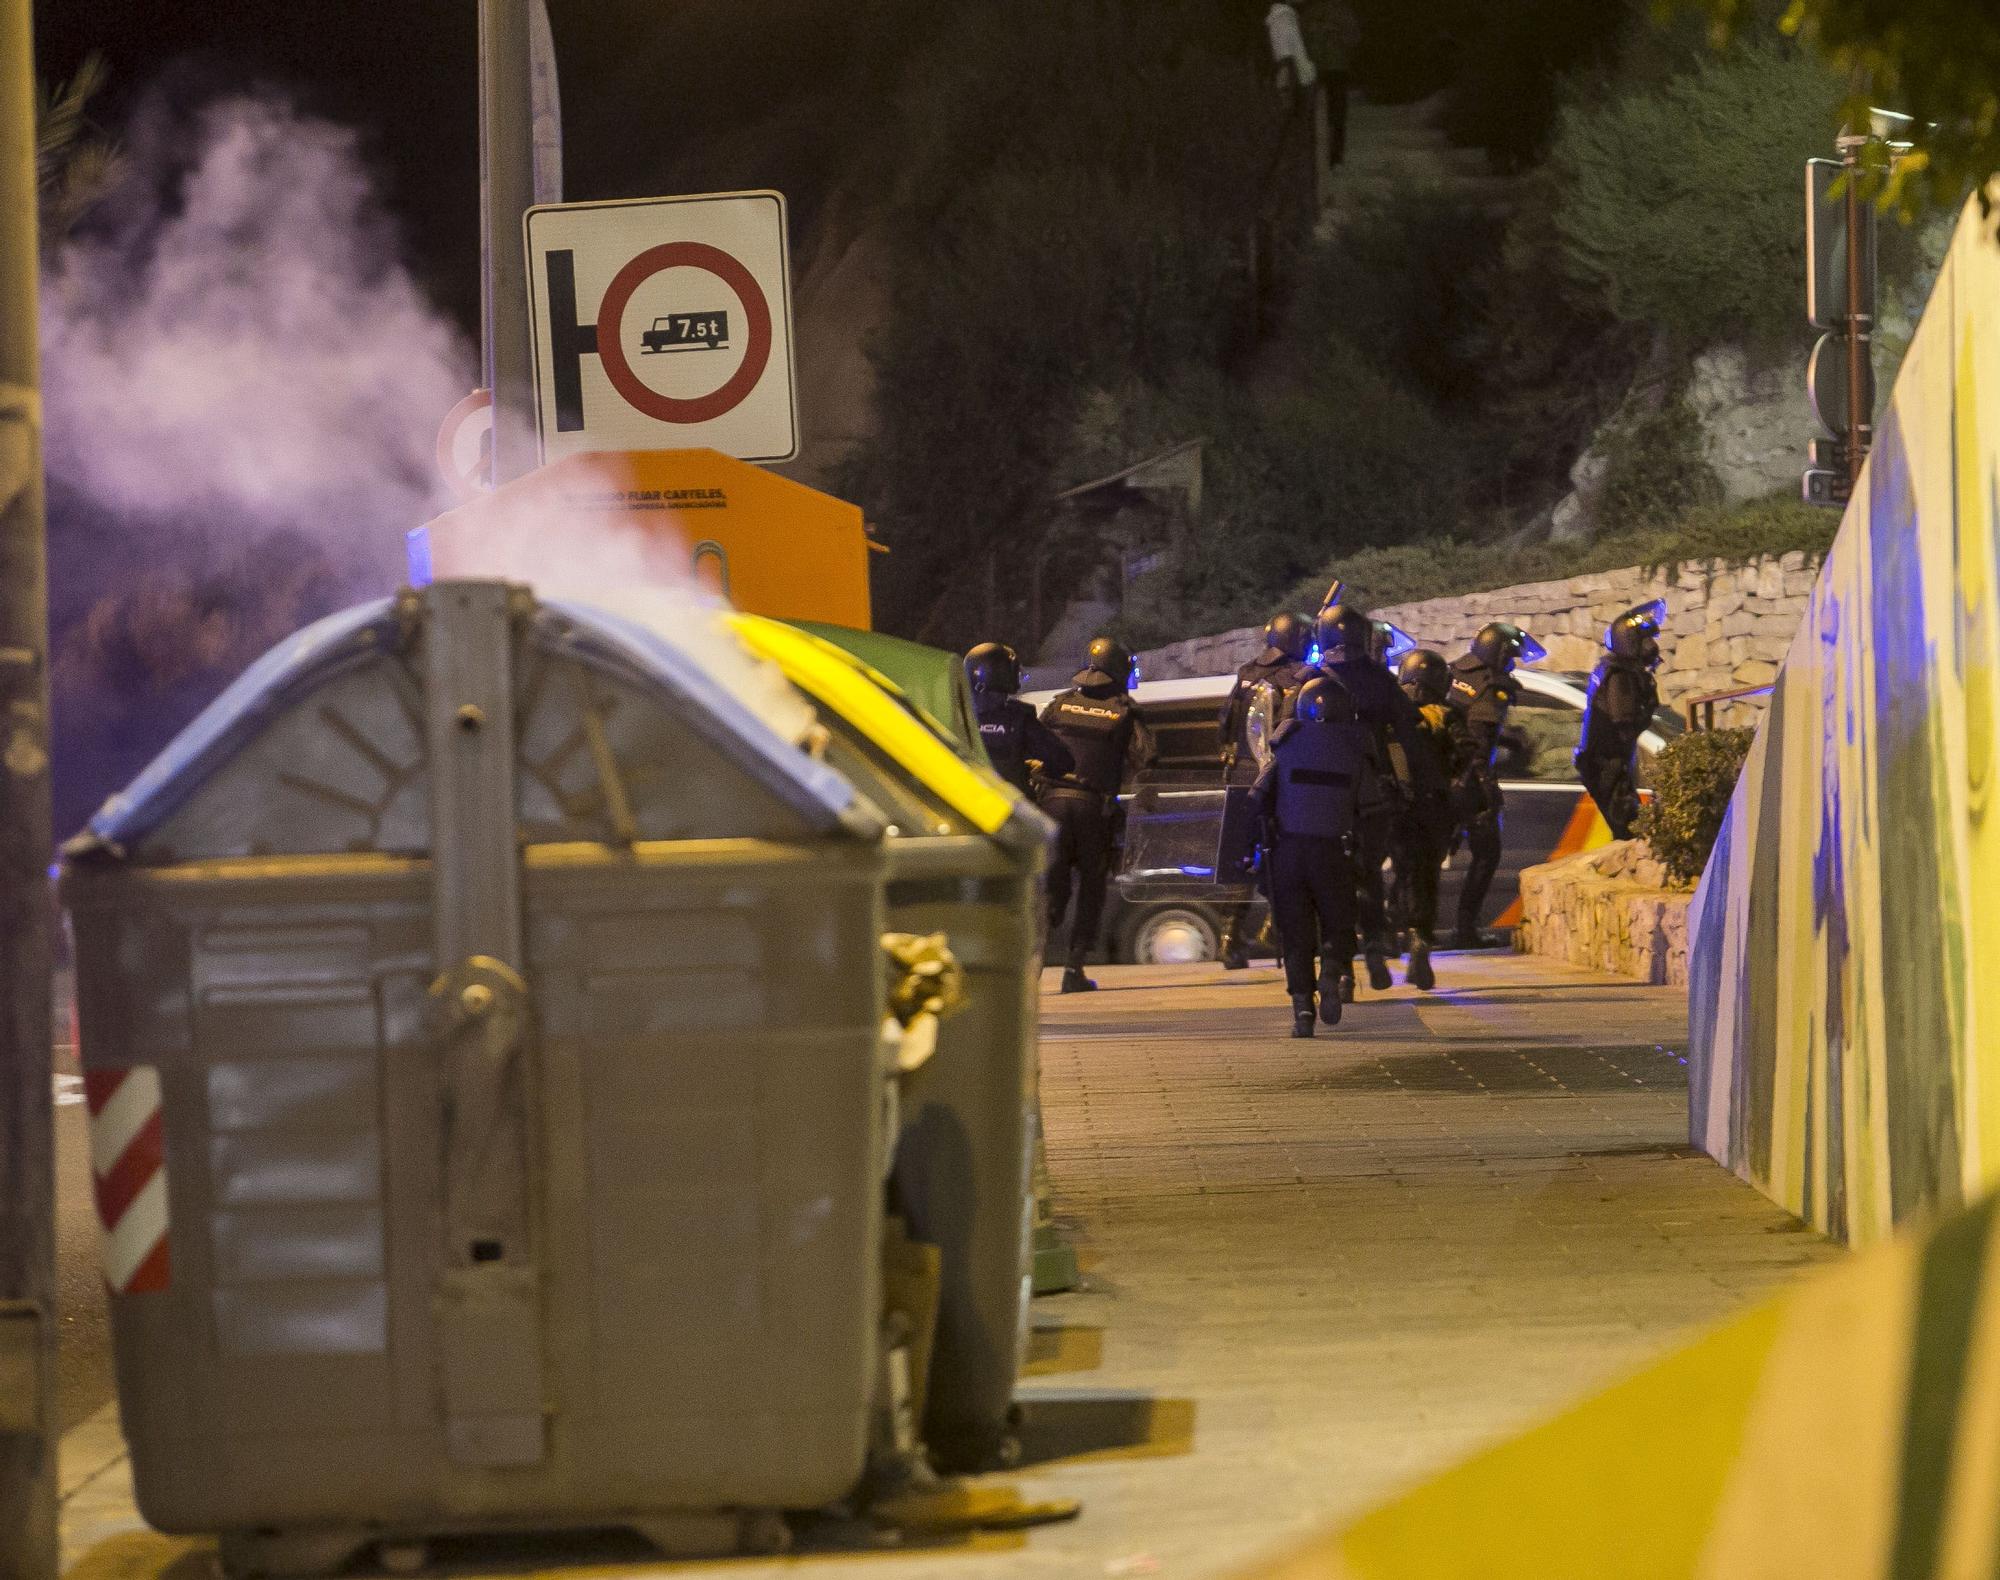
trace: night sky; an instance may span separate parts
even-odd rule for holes
[[[93,118],[115,132],[147,92],[165,90],[181,104],[256,85],[281,91],[304,108],[360,130],[385,201],[402,225],[415,273],[439,303],[470,329],[477,308],[477,8],[474,0],[217,0],[192,5],[148,0],[45,1],[36,7],[37,70],[45,78],[64,79],[92,49],[105,54],[113,73]],[[828,140],[824,115],[800,111],[835,79],[856,20],[853,8],[810,0],[764,0],[755,7],[756,39],[747,38],[745,0],[554,0],[550,7],[564,100],[567,196],[596,198],[777,185],[803,204],[807,221]]]

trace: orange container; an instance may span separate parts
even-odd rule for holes
[[[820,621],[864,630],[871,628],[867,539],[859,507],[710,449],[585,453],[557,460],[418,528],[408,536],[411,579],[421,585],[434,579],[501,578],[578,594],[595,561],[602,580],[628,584],[636,579],[683,583],[690,578],[724,594],[739,610],[780,619]]]

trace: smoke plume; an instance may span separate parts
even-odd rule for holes
[[[43,376],[50,497],[59,816],[72,825],[141,765],[252,657],[303,621],[401,580],[403,534],[451,503],[434,468],[434,439],[441,416],[477,381],[474,351],[431,305],[403,262],[353,132],[267,97],[235,97],[183,116],[158,99],[127,132],[128,177],[81,233],[55,246],[43,287]]]

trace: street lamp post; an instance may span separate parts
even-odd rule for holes
[[[523,214],[535,201],[535,144],[532,29],[534,0],[479,0],[480,85],[480,137],[482,184],[482,318],[485,386],[493,393],[493,483],[496,487],[530,471],[537,465]]]
[[[0,1574],[11,1580],[44,1580],[55,1575],[57,1548],[51,1011],[51,911],[48,875],[52,838],[48,742],[46,580],[37,327],[37,192],[30,0],[0,0],[0,321]]]

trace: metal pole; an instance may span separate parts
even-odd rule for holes
[[[532,73],[531,0],[479,0],[484,382],[494,395],[494,486],[531,471],[537,465],[523,214],[533,202],[535,160]]]
[[[52,847],[46,677],[46,580],[37,335],[37,196],[30,0],[0,0],[0,327],[0,1574],[11,1580],[43,1580],[56,1574],[57,1548],[51,1002],[51,896],[47,871]]]
[[[1846,275],[1847,430],[1843,454],[1850,488],[1857,485],[1872,439],[1872,412],[1865,383],[1869,369],[1870,330],[1864,308],[1862,277],[1863,218],[1859,191],[1860,157],[1866,139],[1847,137],[1840,140],[1844,177],[1847,264]]]

